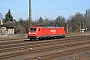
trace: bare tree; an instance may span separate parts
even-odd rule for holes
[[[85,16],[83,14],[77,13],[73,16],[72,15],[68,21],[69,28],[69,32],[79,32],[80,30],[80,28],[85,28],[83,25],[83,22],[85,22]],[[81,23],[81,27],[80,26]],[[85,24],[84,23],[84,25],[85,25]]]
[[[87,17],[88,23],[88,29],[90,32],[90,9],[88,9],[88,19]]]

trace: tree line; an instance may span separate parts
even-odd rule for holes
[[[88,13],[86,18],[86,13],[84,14],[82,14],[78,12],[74,15],[72,15],[68,18],[70,19],[65,19],[65,17],[61,16],[59,16],[54,19],[50,19],[46,18],[44,20],[41,16],[40,18],[36,20],[32,20],[32,25],[38,26],[37,25],[51,26],[61,26],[59,27],[64,26],[66,30],[68,30],[69,33],[76,32],[80,32],[82,28],[83,29],[89,28],[86,30],[90,31],[90,9],[88,9],[88,10],[87,14]],[[12,15],[10,9],[9,9],[7,13],[5,15],[2,21],[3,21],[3,25],[10,26],[15,26],[15,33],[18,34],[28,33],[28,30],[30,26],[29,19],[23,20],[25,19],[20,18],[19,20],[15,20]],[[86,22],[88,22],[88,26],[87,23]],[[87,21],[86,19],[87,17]]]

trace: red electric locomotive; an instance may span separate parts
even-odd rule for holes
[[[49,26],[47,27],[43,26],[45,27],[39,26],[31,26],[28,33],[28,38],[31,40],[35,39],[33,40],[42,39],[47,39],[52,37],[56,38],[65,37],[66,32],[64,27],[59,27]]]

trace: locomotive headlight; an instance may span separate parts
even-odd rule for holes
[[[32,33],[35,34],[37,33]]]
[[[31,34],[30,31],[29,34]]]

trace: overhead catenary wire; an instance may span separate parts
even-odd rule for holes
[[[46,11],[50,10],[48,11],[54,12],[55,11],[56,13],[60,12],[58,13],[66,14],[70,14],[70,12],[62,12],[61,10],[57,9],[57,10],[50,8],[40,6],[36,5],[38,6],[33,6],[31,7],[36,8]],[[70,7],[67,6],[70,6],[72,6],[74,8],[79,8],[79,7],[71,4],[65,3],[59,1],[53,0],[49,0],[50,2],[60,4],[68,7],[64,7],[65,9],[69,9]],[[23,6],[28,6],[26,4],[15,1],[17,2],[15,2],[7,0],[6,3],[11,4],[9,3],[14,3],[14,4]],[[14,9],[12,10],[18,11],[16,12],[20,11],[21,13],[21,10],[17,9],[12,8]],[[7,8],[3,8],[1,5],[0,8],[5,9]],[[32,11],[32,13],[36,13],[38,12]],[[38,13],[41,14],[45,14],[42,12]],[[27,11],[22,11],[25,12],[29,12]],[[34,14],[37,15],[39,14]],[[37,1],[38,1],[39,0],[37,0]],[[27,1],[27,3],[28,3],[28,2]],[[46,1],[46,3],[47,3],[47,2]],[[51,6],[52,6],[52,5],[51,4]],[[18,7],[18,6],[17,5],[17,7]],[[27,8],[28,8],[29,7],[27,7]],[[17,14],[18,14],[18,13],[17,12]],[[49,14],[49,13],[48,12],[48,14]],[[51,14],[51,13],[50,12],[50,14]],[[27,13],[27,15],[28,15],[28,14]]]
[[[80,6],[76,6],[71,4],[65,3],[55,0],[48,0],[51,2],[63,5],[66,5],[68,7],[65,9],[68,9],[69,5],[71,7],[72,6],[74,8],[81,8],[79,7],[83,8]],[[6,0],[6,3],[12,3],[18,5],[16,4],[23,6],[21,5],[26,6],[28,6],[26,4],[17,2],[9,1]],[[37,5],[38,6],[32,6],[34,7],[44,9],[49,9],[51,8],[47,8],[41,7]],[[37,1],[38,1],[39,0],[37,0]],[[51,6],[52,6],[52,5],[51,4]],[[64,6],[64,8],[65,8],[65,7]]]
[[[75,8],[79,8],[80,9],[84,6],[78,6],[71,4],[65,3],[60,1],[54,0],[50,0],[48,1],[52,1],[52,2],[60,4],[65,5],[69,7],[69,6]]]
[[[81,7],[77,6],[71,4],[65,3],[55,0],[48,0],[51,2],[59,4],[69,6],[67,7],[71,6],[75,8],[79,8]],[[9,1],[6,0],[6,3],[11,3],[16,4],[17,7],[17,3],[18,4],[22,6],[23,5],[24,6],[28,6],[26,4],[17,2]],[[49,8],[41,7],[37,5],[38,6],[34,6],[32,7],[44,9],[46,10],[51,8]],[[65,8],[65,7],[64,6],[64,8]],[[67,8],[66,7],[66,9],[67,9]]]

